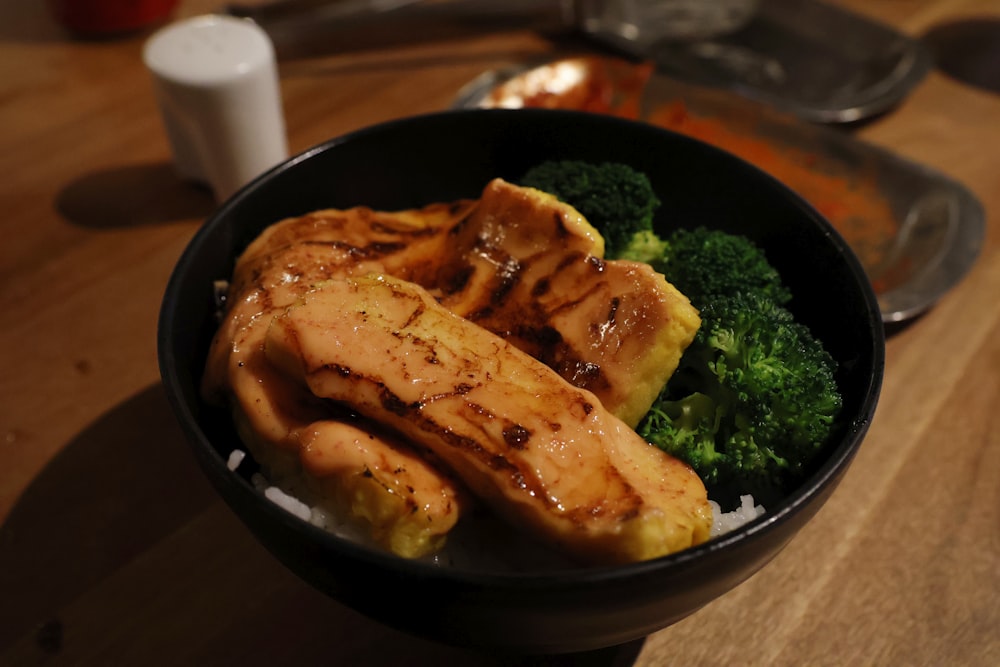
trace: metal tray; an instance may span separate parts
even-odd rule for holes
[[[585,55],[533,65],[515,65],[506,70],[485,72],[459,92],[454,105],[461,108],[531,106],[575,109],[634,118],[699,138],[734,153],[770,173],[802,196],[833,224],[860,258],[875,289],[884,322],[902,322],[925,311],[965,276],[980,253],[985,227],[983,206],[969,190],[944,174],[857,139],[838,128],[805,122],[801,118],[728,92],[678,81],[655,70],[652,64],[611,57]]]
[[[889,27],[856,14],[816,0],[765,0],[751,20],[741,30],[704,41],[686,42],[662,39],[649,47],[644,57],[656,63],[660,70],[686,81],[728,89],[814,122],[852,122],[886,111],[902,99],[925,77],[932,65],[930,54],[921,43]]]

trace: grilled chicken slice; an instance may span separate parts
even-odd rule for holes
[[[604,239],[575,209],[540,191],[495,179],[484,188],[480,198],[391,213],[361,207],[344,210],[325,210],[279,222],[265,230],[242,254],[231,281],[230,302],[251,300],[251,309],[263,310],[286,306],[305,290],[324,279],[377,272],[415,282],[429,289],[446,307],[497,334],[553,368],[571,383],[594,392],[605,406],[631,426],[636,426],[676,367],[684,349],[691,343],[700,323],[697,312],[683,295],[645,263],[603,261]],[[209,394],[224,391],[223,371],[210,365],[204,390]],[[215,338],[223,346],[232,330]]]
[[[495,179],[484,190],[478,205],[455,233],[457,258],[448,263],[436,286],[443,294],[440,301],[450,310],[499,335],[552,368],[571,383],[595,393],[605,407],[634,428],[645,415],[699,329],[701,319],[689,300],[646,263],[602,260],[603,238],[577,211],[548,194]]]
[[[627,425],[607,411],[591,392],[572,386],[550,368],[495,335],[444,308],[422,286],[387,276],[367,276],[324,282],[270,322],[265,343],[266,358],[291,377],[300,378],[318,396],[336,401],[430,450],[498,514],[579,560],[594,563],[632,562],[662,556],[708,539],[712,513],[701,481],[689,467],[648,444]]]
[[[326,419],[314,422],[300,431],[300,457],[305,475],[318,504],[335,517],[350,516],[366,527],[368,536],[376,543],[401,557],[414,558],[435,553],[443,547],[447,536],[459,518],[459,510],[470,505],[464,489],[438,466],[433,465],[433,456],[415,450],[411,444],[363,419],[346,415],[344,419]]]
[[[417,209],[383,213],[366,207],[321,210],[299,217],[286,219],[268,227],[247,247],[240,257],[231,282],[234,290],[241,293],[267,275],[279,278],[282,285],[302,284],[310,285],[321,279],[348,274],[360,275],[375,270],[423,284],[435,279],[442,265],[450,261],[453,245],[450,234],[478,204],[477,200],[459,200],[452,203],[436,203]]]
[[[213,340],[202,385],[202,393],[209,401],[224,402],[228,391],[229,359],[232,347],[240,345],[241,330],[254,319],[267,317],[290,304],[318,282],[332,278],[375,271],[388,273],[419,282],[429,281],[438,274],[442,262],[449,252],[448,231],[461,222],[475,205],[475,201],[467,200],[446,204],[433,204],[421,209],[391,213],[377,212],[365,207],[342,210],[323,210],[280,221],[268,227],[247,247],[238,260],[230,280],[226,297],[227,309],[222,323]]]
[[[345,518],[378,545],[408,559],[424,556],[439,551],[469,500],[460,483],[436,465],[426,452],[417,452],[410,443],[356,415],[344,412],[312,394],[304,384],[293,380],[270,364],[263,353],[263,337],[270,320],[254,319],[248,339],[255,341],[248,350],[242,347],[231,357],[232,408],[241,438],[273,484],[293,492],[332,516]]]
[[[305,290],[304,283],[297,288],[275,286],[273,290],[253,289],[231,305],[228,316],[211,351],[210,365],[218,376],[206,381],[208,387],[225,387],[224,402],[231,410],[240,438],[266,473],[269,482],[325,510],[330,515],[346,519],[376,543],[400,556],[414,558],[438,552],[469,500],[460,483],[408,443],[356,415],[348,414],[314,395],[301,381],[288,377],[267,360],[264,354],[264,337],[273,317],[285,309],[276,306]]]
[[[287,437],[280,442],[265,442],[261,431],[252,427],[249,415],[254,415],[258,424],[265,404],[259,403],[256,410],[246,411],[239,406],[232,411],[241,440],[265,472],[269,482],[321,511],[335,528],[358,533],[391,552],[406,558],[417,558],[439,552],[462,512],[471,504],[467,493],[459,482],[433,463],[427,452],[417,452],[411,444],[358,416],[329,410],[322,418],[304,423],[296,422],[285,423]],[[298,393],[285,394],[287,383],[270,384],[258,394],[271,400],[274,395],[296,397]],[[272,416],[268,424],[273,427],[281,423]],[[237,393],[244,401],[248,396]]]
[[[271,320],[316,285],[329,279],[378,272],[423,284],[451,309],[474,320],[551,365],[573,383],[596,392],[599,399],[630,424],[638,420],[672,370],[697,321],[686,301],[646,266],[602,261],[603,239],[575,210],[542,193],[497,180],[487,186],[480,200],[464,200],[398,212],[379,212],[365,207],[319,211],[273,224],[251,243],[239,259],[230,282],[227,312],[212,344],[203,381],[203,395],[212,402],[230,405],[244,440],[275,481],[290,479],[302,472],[315,481],[314,498],[366,524],[375,539],[400,555],[419,555],[437,548],[467,502],[456,482],[405,444],[380,432],[373,424],[332,418],[328,405],[269,365],[263,354],[263,337]]]

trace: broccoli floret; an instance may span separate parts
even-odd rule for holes
[[[768,261],[762,249],[745,236],[699,227],[691,229],[679,229],[672,232],[666,238],[665,250],[659,261],[653,263],[697,308],[711,302],[717,297],[740,292],[752,292],[783,305],[791,299],[791,293],[784,285],[779,274]]]
[[[704,481],[714,483],[719,482],[719,468],[727,463],[727,456],[716,448],[716,438],[726,407],[708,395],[695,391],[674,401],[663,393],[639,425],[639,431],[650,443],[683,459],[697,471]]]
[[[795,321],[792,313],[772,300],[752,292],[741,292],[715,298],[701,309],[702,325],[693,343],[685,351],[679,367],[637,429],[650,442],[689,463],[709,487],[711,496],[733,503],[732,493],[752,493],[759,502],[783,496],[800,477],[831,433],[842,402],[835,376],[836,362],[805,326]]]
[[[700,227],[679,229],[661,237],[653,228],[653,216],[660,204],[647,177],[628,166],[614,163],[591,164],[578,161],[549,161],[526,172],[521,184],[546,191],[578,209],[605,238],[605,258],[648,262],[691,300],[701,313],[702,325],[675,372],[636,430],[652,444],[687,462],[704,480],[712,498],[727,506],[737,504],[739,495],[749,493],[765,504],[785,495],[807,469],[831,433],[842,402],[835,376],[836,364],[817,338],[786,309],[792,295],[760,247],[744,236]]]
[[[638,261],[656,266],[660,265],[670,245],[653,231],[649,230],[643,230],[635,233],[614,259]]]
[[[605,258],[618,259],[628,250],[638,233],[653,239],[653,216],[660,203],[647,176],[627,165],[613,162],[591,163],[578,160],[554,160],[541,163],[528,170],[521,179],[520,185],[535,188],[553,195],[561,201],[574,207],[601,233],[605,241]]]

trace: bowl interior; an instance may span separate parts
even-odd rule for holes
[[[306,151],[258,178],[221,206],[192,239],[168,284],[161,311],[158,340],[162,379],[178,418],[203,469],[224,498],[267,548],[308,582],[378,620],[428,638],[461,644],[549,652],[595,648],[637,639],[688,614],[744,580],[773,557],[828,497],[853,457],[874,412],[882,377],[884,341],[878,305],[860,264],[831,226],[790,190],[747,163],[695,140],[644,124],[581,112],[529,109],[452,111],[405,119],[361,130]],[[529,167],[548,158],[624,162],[648,174],[662,202],[655,224],[660,231],[701,225],[744,234],[761,244],[795,295],[791,307],[798,318],[813,329],[840,364],[839,380],[845,399],[843,417],[827,454],[800,489],[745,528],[695,549],[632,567],[579,569],[555,575],[454,572],[375,553],[330,536],[274,507],[244,479],[225,468],[226,456],[239,442],[227,417],[201,403],[198,386],[209,342],[216,326],[213,281],[228,278],[238,253],[268,224],[320,208],[361,205],[390,210],[476,196],[494,176],[516,181]],[[370,580],[385,582],[429,603],[422,614],[404,613],[372,600]]]

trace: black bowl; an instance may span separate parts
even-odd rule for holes
[[[595,114],[542,110],[466,110],[409,118],[363,129],[308,150],[262,175],[221,206],[192,239],[168,284],[160,315],[158,340],[161,377],[175,412],[203,470],[228,504],[268,550],[311,585],[373,619],[414,635],[456,645],[535,653],[581,651],[630,642],[669,625],[735,587],[771,560],[828,499],[852,460],[872,419],[881,385],[884,361],[884,335],[877,302],[858,260],[835,230],[797,195],[758,169],[716,148],[653,126]],[[269,501],[244,478],[227,469],[227,456],[239,443],[228,416],[204,404],[197,393],[209,342],[216,324],[212,281],[227,278],[239,253],[265,226],[279,219],[321,208],[363,205],[389,210],[476,196],[493,176],[517,179],[531,164],[555,158],[626,162],[649,175],[663,203],[656,222],[659,228],[702,225],[744,234],[761,244],[794,293],[792,309],[823,341],[840,365],[839,380],[845,400],[842,419],[823,459],[799,489],[743,528],[681,553],[629,566],[584,568],[545,573],[473,572],[408,561],[345,541],[296,518]]]

